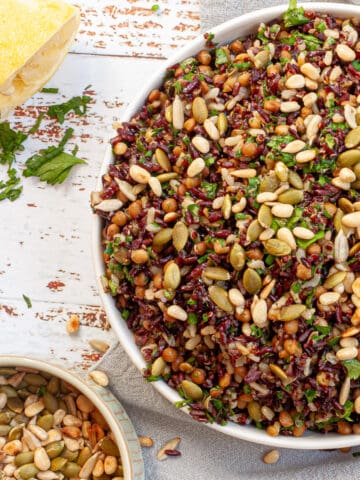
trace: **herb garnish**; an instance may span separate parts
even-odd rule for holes
[[[28,308],[32,308],[32,303],[29,297],[24,294],[22,295],[25,302]]]
[[[348,375],[350,379],[357,380],[360,376],[360,362],[356,359],[352,359],[350,360],[346,360],[342,361],[343,366],[347,369]]]
[[[283,14],[284,24],[286,28],[294,26],[302,25],[307,23],[311,20],[305,16],[305,12],[303,7],[297,7],[297,0],[290,0],[288,10]]]
[[[56,104],[49,107],[47,113],[50,118],[56,118],[59,123],[63,124],[65,120],[65,115],[71,111],[74,111],[76,114],[81,116],[85,114],[87,110],[87,104],[91,101],[91,97],[86,95],[78,96],[74,97],[68,101],[60,104]]]

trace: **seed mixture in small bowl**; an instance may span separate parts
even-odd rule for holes
[[[74,478],[88,480],[140,480],[144,479],[142,461],[136,435],[128,418],[115,398],[108,392],[96,386],[92,387],[87,386],[76,377],[61,369],[45,362],[19,357],[0,357],[0,479],[5,480],[9,479],[24,480],[32,479],[45,480],[68,480]],[[126,433],[119,427],[116,416],[126,425]],[[131,440],[131,452],[128,444]]]
[[[208,34],[202,49],[198,40],[187,52],[188,57],[168,66],[161,84],[149,92],[118,128],[112,143],[112,156],[102,177],[101,190],[92,194],[92,208],[101,218],[103,259],[107,268],[102,278],[103,289],[112,295],[123,320],[119,319],[105,299],[113,325],[125,321],[146,363],[145,375],[148,381],[163,380],[184,399],[177,404],[188,409],[191,416],[201,422],[223,425],[226,433],[275,445],[278,435],[290,437],[277,443],[289,447],[308,431],[327,433],[323,448],[344,443],[339,435],[360,434],[360,335],[360,29],[357,8],[318,4],[305,10],[292,7],[280,19],[281,7],[257,12],[219,28],[218,35]],[[313,443],[304,439],[302,448],[318,448],[318,436],[310,433]],[[253,34],[239,37],[247,21]],[[259,429],[237,429],[235,425],[253,425]],[[129,338],[119,329],[125,347]],[[237,36],[231,43],[216,44]],[[347,444],[357,444],[356,435]],[[140,359],[129,349],[139,366]]]

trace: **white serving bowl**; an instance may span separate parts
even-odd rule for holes
[[[216,424],[205,424],[211,428],[237,438],[275,447],[303,449],[330,449],[354,446],[360,444],[360,435],[351,435],[345,436],[335,433],[323,434],[311,432],[299,438],[285,436],[271,437],[264,431],[251,426],[243,426],[230,422],[225,426],[220,426]],[[102,221],[98,215],[94,215],[93,222],[93,256],[100,295],[106,311],[108,318],[122,345],[138,369],[142,372],[146,365],[139,349],[135,343],[132,332],[128,329],[125,321],[123,321],[112,297],[104,293],[99,277],[104,273],[103,250],[101,244]],[[240,16],[211,29],[217,43],[225,43],[239,37],[243,37],[255,31],[261,22],[266,23],[280,17],[288,9],[287,4],[274,7],[262,9]],[[121,121],[129,121],[132,116],[138,112],[145,102],[150,91],[160,86],[167,68],[199,52],[205,45],[205,40],[201,34],[178,51],[162,65],[161,69],[147,82],[135,100],[131,103],[122,116]],[[360,17],[360,6],[332,3],[313,3],[301,4],[307,9],[330,14],[344,18]],[[155,388],[172,403],[182,400],[178,393],[163,381],[153,382]],[[113,161],[112,150],[109,144],[101,169],[97,189],[101,191],[102,185],[101,176],[106,173],[109,166]],[[182,410],[187,412],[186,407]]]
[[[92,382],[87,382],[83,380],[77,375],[70,372],[58,366],[44,361],[26,357],[11,355],[0,355],[0,367],[24,367],[39,370],[40,373],[45,372],[57,377],[65,381],[73,386],[90,400],[100,412],[103,416],[114,435],[120,452],[124,474],[124,480],[144,480],[145,476],[141,450],[137,435],[132,424],[120,402],[115,398],[109,390],[101,387]]]

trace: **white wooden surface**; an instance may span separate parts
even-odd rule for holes
[[[85,117],[69,116],[63,126],[52,120],[44,121],[38,133],[25,143],[25,151],[18,155],[16,166],[20,172],[26,159],[41,148],[57,143],[68,126],[76,130],[70,143],[79,145],[79,156],[87,161],[87,165],[76,167],[64,185],[53,187],[40,182],[35,178],[23,178],[23,195],[13,203],[6,200],[0,203],[0,354],[27,354],[78,369],[88,369],[102,357],[87,344],[90,338],[102,339],[114,345],[117,341],[108,324],[98,296],[92,262],[90,240],[92,215],[89,205],[89,193],[94,189],[107,142],[113,134],[112,123],[116,121],[124,108],[142,86],[143,82],[174,49],[199,33],[199,0],[165,0],[156,2],[161,8],[156,14],[151,9],[153,0],[75,0],[82,11],[82,23],[73,50],[48,86],[59,87],[59,95],[38,93],[10,118],[11,126],[25,129],[32,125],[36,116],[48,105],[61,102],[81,93],[90,83],[93,100]],[[79,315],[81,326],[78,334],[70,336],[66,331],[66,322],[72,314]],[[28,309],[23,299],[23,293],[32,300],[32,308]],[[0,168],[0,180],[5,171]]]

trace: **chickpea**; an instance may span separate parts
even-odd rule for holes
[[[147,262],[149,258],[148,255],[147,251],[142,249],[136,249],[138,250],[133,250],[131,253],[131,259],[134,263],[138,264],[142,264]]]
[[[318,243],[314,243],[310,245],[309,246],[306,250],[307,254],[311,255],[314,254],[320,254],[321,252],[321,248],[319,244]]]
[[[202,50],[198,53],[197,58],[197,59],[202,65],[206,65],[206,66],[210,65],[211,61],[211,54],[206,50]]]
[[[242,313],[238,315],[236,312],[236,319],[244,323],[246,323],[250,322],[251,318],[251,315],[249,309],[244,309]]]
[[[189,132],[192,132],[196,125],[196,122],[194,118],[188,118],[184,123],[184,129]]]
[[[300,117],[298,117],[295,121],[295,125],[298,132],[299,133],[304,133],[306,129],[304,122],[304,120]]]
[[[299,326],[298,321],[296,320],[290,320],[292,321],[285,322],[284,327],[285,332],[289,335],[292,335],[297,333]]]
[[[306,428],[304,424],[303,425],[295,426],[294,425],[293,431],[293,435],[294,437],[298,437],[302,436],[305,432]]]
[[[249,127],[252,128],[257,129],[261,128],[261,122],[259,118],[255,117],[251,117],[248,122],[249,123]]]
[[[246,252],[246,256],[251,259],[254,260],[261,260],[263,257],[263,252],[258,248],[254,248]]]
[[[305,266],[301,263],[299,263],[296,268],[296,277],[302,280],[309,280],[313,276],[310,268],[309,268]]]
[[[269,77],[273,77],[279,73],[280,72],[280,68],[278,64],[269,64],[267,68],[267,76]]]
[[[200,242],[194,245],[194,252],[198,255],[204,255],[207,249],[207,245],[206,242]]]
[[[359,435],[360,433],[360,425],[358,424],[354,424],[353,427],[353,433],[357,435]]]
[[[322,286],[320,285],[315,288],[315,294],[316,298],[319,298],[321,294],[325,293],[328,290]]]
[[[290,60],[292,58],[291,53],[287,50],[283,49],[280,54],[280,57],[284,59],[288,59]]]
[[[180,369],[180,365],[183,363],[184,359],[183,357],[179,355],[172,363],[171,365],[171,369],[175,372],[178,372]]]
[[[162,275],[159,273],[158,273],[154,275],[153,280],[153,284],[156,289],[161,289],[162,287]]]
[[[251,76],[250,72],[244,72],[239,75],[237,80],[241,86],[248,86],[250,82],[250,78]]]
[[[238,40],[233,41],[230,45],[230,50],[235,54],[236,54],[240,53],[244,51],[244,49],[243,45],[241,41],[237,39]]]
[[[136,286],[135,289],[135,294],[136,298],[140,299],[140,300],[144,299],[145,295],[145,288],[141,286]]]
[[[112,217],[112,223],[120,227],[124,226],[127,222],[127,217],[125,213],[121,211],[117,211]]]
[[[287,135],[289,131],[289,126],[287,125],[280,124],[275,127],[275,134],[278,135]]]
[[[349,422],[344,421],[340,421],[337,425],[338,433],[342,435],[348,435],[352,433],[352,427]]]
[[[128,147],[127,146],[124,142],[120,142],[116,144],[113,149],[115,155],[122,155],[126,153]]]
[[[174,212],[177,210],[178,206],[177,201],[173,198],[166,198],[162,203],[162,208],[165,212],[169,213],[170,212]]]
[[[192,371],[192,372],[190,376],[192,381],[196,384],[200,385],[204,383],[206,378],[205,373],[202,369],[196,368]]]
[[[160,91],[157,89],[155,89],[151,91],[148,97],[149,102],[151,102],[151,103],[159,99],[160,97]]]
[[[219,381],[219,386],[222,388],[226,388],[230,385],[231,381],[231,375],[229,373],[225,373],[221,379]]]
[[[243,155],[247,157],[253,157],[256,155],[257,151],[257,146],[255,143],[249,142],[245,142],[243,145],[241,150]]]
[[[162,353],[162,358],[166,361],[164,362],[172,363],[176,360],[178,356],[177,352],[174,348],[170,347],[168,347],[164,349]]]
[[[275,422],[273,425],[269,425],[266,429],[266,432],[271,436],[278,436],[280,432],[280,424],[279,422]]]
[[[288,339],[284,341],[284,348],[288,353],[292,355],[299,356],[302,354],[302,349],[296,340],[290,339]]]
[[[301,109],[301,116],[304,118],[313,113],[312,108],[307,106],[306,106]]]
[[[113,223],[108,226],[106,234],[109,239],[113,239],[114,236],[119,233],[120,230],[118,225],[117,225]]]
[[[279,413],[279,421],[281,425],[282,426],[286,428],[290,427],[294,425],[294,422],[290,414],[287,412],[283,410]]]
[[[272,100],[265,100],[264,103],[264,109],[268,111],[276,113],[277,112],[280,110],[280,104],[279,100],[275,99],[270,99]]]
[[[139,201],[135,201],[130,204],[128,208],[128,212],[131,218],[135,219],[141,212],[142,211],[141,202]]]

